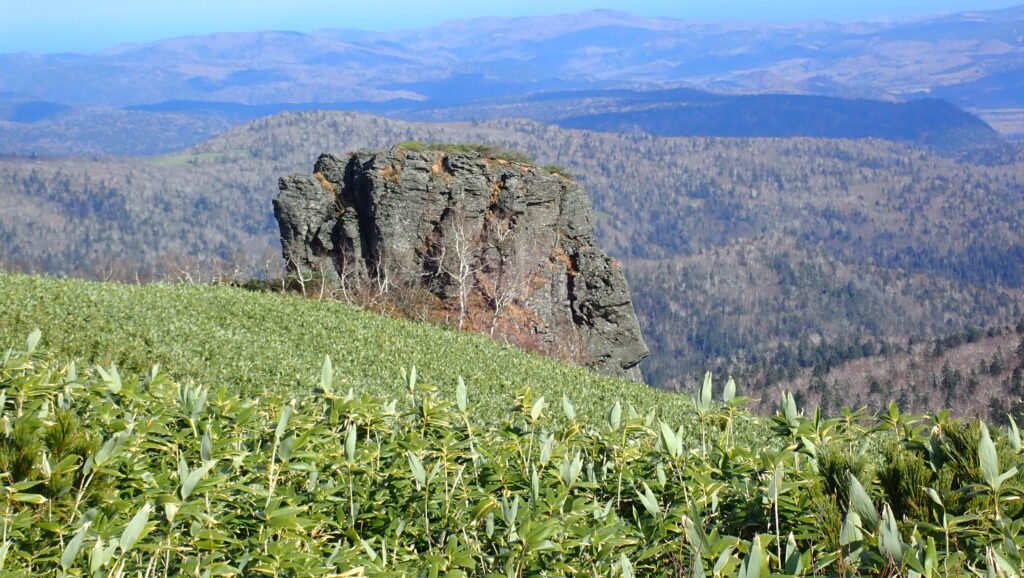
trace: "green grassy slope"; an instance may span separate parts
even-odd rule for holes
[[[690,405],[688,397],[663,393],[635,383],[604,378],[584,370],[494,343],[488,338],[426,324],[393,319],[334,302],[321,302],[295,297],[253,293],[230,287],[155,284],[144,286],[93,283],[0,273],[0,349],[19,343],[34,329],[40,328],[46,348],[55,355],[142,373],[158,362],[176,379],[191,379],[214,390],[222,385],[247,395],[266,391],[300,396],[316,387],[325,354],[331,356],[339,390],[385,396],[403,393],[402,368],[416,367],[421,382],[431,383],[444,392],[453,392],[459,375],[485,401],[479,411],[495,416],[504,414],[516,393],[525,388],[555,404],[565,395],[576,404],[581,415],[603,416],[616,400],[633,405],[643,414],[656,407],[662,416],[682,415]]]

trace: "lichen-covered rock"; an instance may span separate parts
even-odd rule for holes
[[[280,193],[274,201],[274,211],[280,227],[284,256],[291,270],[343,287],[345,294],[371,290],[405,304],[431,302],[435,313],[444,311],[443,321],[465,328],[482,330],[514,343],[593,368],[600,373],[643,381],[637,364],[648,354],[632,304],[629,289],[621,270],[595,244],[592,207],[580,184],[528,164],[486,157],[476,153],[451,153],[394,149],[361,150],[345,157],[326,153],[317,160],[312,176],[296,175],[280,179]]]

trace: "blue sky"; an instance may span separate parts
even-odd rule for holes
[[[616,9],[647,15],[689,19],[766,21],[819,19],[848,20],[900,17],[933,13],[1002,8],[1020,4],[1023,0],[799,0],[770,2],[751,0],[575,0],[566,1],[520,0],[504,3],[482,2],[475,0],[389,0],[382,2],[335,0],[251,0],[244,2],[229,0],[0,0],[0,53],[28,50],[38,52],[90,51],[124,42],[143,42],[170,37],[228,31],[283,30],[308,31],[320,28],[353,28],[375,30],[426,27],[446,20],[486,16],[512,16],[565,13],[596,8]]]

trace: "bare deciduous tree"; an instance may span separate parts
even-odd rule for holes
[[[472,241],[467,233],[465,219],[460,215],[454,215],[448,224],[446,238],[450,237],[454,263],[451,267],[442,260],[442,266],[447,274],[455,281],[458,295],[459,307],[458,328],[462,330],[467,315],[468,299],[473,286],[474,277],[479,268],[475,261],[475,252]]]

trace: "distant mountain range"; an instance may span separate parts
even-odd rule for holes
[[[451,22],[421,30],[376,33],[328,29],[312,33],[258,32],[177,38],[146,44],[124,45],[93,53],[38,55],[25,53],[2,55],[0,90],[11,98],[52,101],[61,104],[123,106],[184,99],[252,104],[355,101],[478,99],[541,90],[594,87],[684,84],[717,92],[776,92],[822,94],[848,97],[901,98],[908,94],[955,93],[953,87],[1019,82],[1024,64],[1024,8],[964,13],[925,19],[890,22],[762,24],[694,22],[600,10],[558,16],[477,19]],[[957,104],[1011,107],[1021,104],[1012,86],[957,100]]]
[[[664,126],[665,111],[689,124],[685,112],[728,118],[763,129],[744,136],[786,136],[735,114],[739,103],[705,93],[809,95],[899,102],[925,97],[942,98],[980,115],[1005,135],[1024,137],[1024,6],[1012,9],[891,22],[762,24],[693,22],[601,10],[556,16],[455,21],[422,30],[375,33],[349,30],[323,30],[312,33],[272,32],[217,34],[119,46],[92,53],[0,55],[0,132],[6,141],[51,155],[61,151],[40,137],[60,128],[78,135],[81,123],[111,117],[111,109],[160,115],[143,122],[170,132],[167,139],[117,136],[133,146],[113,146],[85,133],[82,147],[71,139],[66,151],[111,154],[166,152],[201,141],[229,125],[282,111],[320,109],[353,110],[417,120],[485,119],[513,112],[548,122],[558,101],[618,97],[620,110],[587,111],[586,120],[560,118],[563,125],[606,130],[645,130],[650,125]],[[815,135],[820,131],[795,131],[793,106],[821,109],[824,102],[774,99],[764,113],[752,99],[741,103],[760,120],[784,107],[791,114],[780,116],[790,134]],[[735,129],[712,124],[697,131],[675,129],[668,134],[737,134]],[[720,99],[714,108],[685,109],[695,100]],[[622,91],[628,92],[629,110],[621,110]],[[645,110],[638,105],[644,100],[659,102]],[[839,131],[824,136],[855,136]]]

